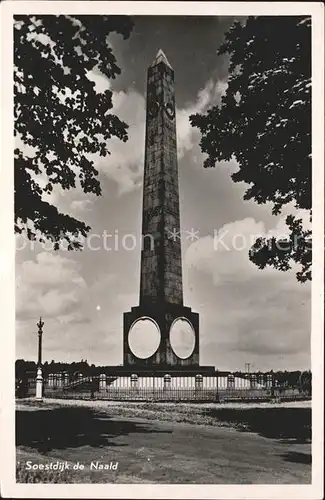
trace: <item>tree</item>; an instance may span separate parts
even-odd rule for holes
[[[227,33],[218,54],[228,54],[230,59],[228,87],[219,107],[215,106],[203,113],[190,116],[191,125],[199,129],[202,135],[200,143],[202,151],[208,155],[203,167],[213,167],[222,160],[237,159],[239,170],[232,175],[234,182],[245,182],[249,184],[244,196],[245,200],[254,199],[259,205],[270,201],[273,205],[272,214],[279,214],[285,205],[293,203],[295,208],[308,210],[311,221],[311,18],[285,16],[281,17],[249,17],[244,23],[236,22]],[[290,269],[295,261],[298,265],[297,279],[302,282],[311,279],[311,231],[304,226],[302,219],[289,215],[286,219],[288,239],[259,238],[250,251],[250,258],[260,269],[268,265],[283,271]]]
[[[58,185],[64,190],[75,188],[78,182],[84,193],[102,194],[97,172],[91,155],[109,155],[108,140],[114,136],[123,141],[127,141],[127,124],[108,111],[112,108],[112,92],[96,93],[94,82],[87,77],[89,71],[95,70],[113,80],[121,71],[112,50],[107,43],[108,36],[112,31],[129,38],[132,27],[130,18],[122,16],[110,16],[16,15],[14,21],[14,103],[15,133],[25,144],[15,148],[15,232],[26,234],[29,239],[37,239],[41,242],[50,237],[54,243],[54,248],[59,249],[60,241],[67,240],[69,250],[81,248],[79,236],[86,236],[91,227],[69,215],[59,212],[58,208],[44,199],[44,195],[52,192],[54,186]]]

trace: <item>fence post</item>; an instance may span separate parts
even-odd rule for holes
[[[52,373],[50,373],[48,377],[48,387],[53,387],[54,385],[54,374]]]
[[[106,374],[102,373],[101,375],[100,373],[99,380],[99,390],[106,390],[107,382],[106,378]]]
[[[136,389],[138,385],[138,378],[137,374],[131,374],[131,389]]]
[[[167,374],[164,377],[164,389],[166,390],[170,389],[171,385],[171,375]]]
[[[234,389],[235,383],[235,378],[233,374],[229,374],[227,378],[227,388],[230,389]]]
[[[218,370],[216,370],[216,401],[219,402],[220,402],[219,389],[219,379]]]
[[[252,374],[251,376],[250,383],[250,387],[251,389],[255,389],[257,384],[257,378],[255,374]]]
[[[195,377],[195,389],[198,390],[202,389],[203,385],[203,376],[201,374],[197,374]]]

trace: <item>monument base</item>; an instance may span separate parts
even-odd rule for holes
[[[147,366],[159,370],[168,367],[180,367],[180,369],[188,369],[199,366],[199,314],[191,310],[191,308],[182,304],[176,304],[165,301],[144,301],[138,306],[132,307],[130,311],[124,313],[123,328],[123,366],[143,367]],[[143,320],[151,321],[159,332],[160,340],[158,348],[152,355],[145,359],[140,358],[132,352],[129,343],[129,336],[134,326]],[[192,332],[193,338],[193,349],[191,354],[185,358],[179,357],[172,347],[170,337],[170,333],[174,324],[180,320],[185,321]]]
[[[104,370],[105,374],[108,375],[130,376],[133,374],[140,376],[155,376],[159,377],[168,374],[172,376],[187,376],[192,377],[196,375],[212,376],[216,376],[216,368],[213,366],[208,366],[194,365],[185,367],[179,366],[161,365],[157,367],[145,365],[125,365],[127,364],[119,366],[106,366]]]

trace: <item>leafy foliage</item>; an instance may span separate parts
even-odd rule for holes
[[[218,54],[228,53],[230,58],[228,87],[219,107],[213,107],[204,114],[197,114],[190,117],[192,125],[199,128],[202,135],[200,144],[202,151],[208,155],[204,163],[205,168],[214,167],[218,161],[235,158],[240,169],[231,176],[234,182],[244,182],[249,184],[244,196],[245,200],[254,199],[259,205],[270,201],[273,205],[272,214],[279,214],[285,205],[293,203],[295,208],[308,210],[311,218],[312,195],[311,190],[311,18],[282,16],[284,17],[249,17],[245,23],[236,22],[226,34],[224,43],[219,49]],[[294,261],[301,266],[296,278],[302,282],[311,279],[311,230],[304,230],[302,220],[289,215],[286,220],[289,236],[284,242],[273,239],[258,238],[250,253],[250,259],[262,269],[268,264],[282,271],[290,269]]]
[[[127,141],[127,124],[108,111],[112,108],[112,93],[109,89],[102,93],[96,93],[94,82],[87,77],[89,71],[98,71],[111,80],[121,73],[106,38],[113,31],[127,38],[130,34],[133,25],[129,18],[118,16],[76,16],[52,15],[34,16],[18,15],[14,21],[14,100],[15,134],[24,144],[15,149],[15,233],[26,233],[29,239],[38,239],[51,238],[55,243],[54,248],[59,248],[60,239],[66,239],[69,249],[81,248],[77,236],[85,236],[90,228],[81,221],[60,212],[55,206],[44,199],[44,195],[51,193],[56,184],[64,190],[75,188],[78,181],[84,193],[101,194],[100,182],[91,155],[105,156],[109,153],[107,146],[109,139],[114,136],[123,141]]]

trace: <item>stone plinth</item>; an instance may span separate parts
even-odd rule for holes
[[[37,369],[36,384],[36,400],[42,400],[43,396],[43,380],[42,369],[40,368]]]

